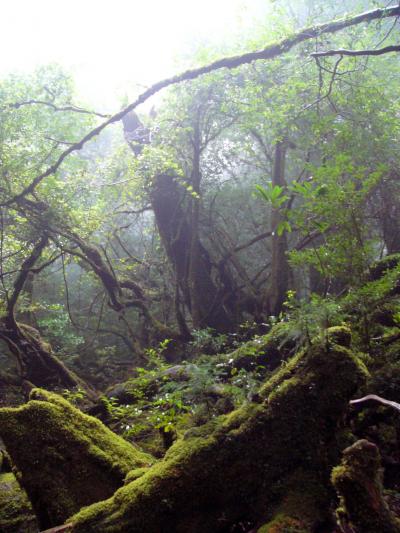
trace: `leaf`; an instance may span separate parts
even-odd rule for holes
[[[291,226],[289,222],[285,220],[280,222],[277,227],[277,235],[281,237],[286,230],[289,234],[292,230]]]

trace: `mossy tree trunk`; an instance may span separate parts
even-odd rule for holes
[[[191,175],[187,178],[191,186],[191,195],[187,192],[184,186],[179,184],[179,178],[171,173],[162,173],[154,177],[150,195],[150,199],[161,239],[175,275],[178,293],[176,298],[177,320],[182,337],[187,337],[189,330],[185,323],[184,316],[179,307],[180,295],[191,316],[194,328],[203,328],[210,327],[221,332],[231,331],[235,328],[234,311],[231,307],[223,286],[233,287],[233,279],[222,280],[218,283],[213,275],[210,255],[200,238],[201,190],[201,156],[207,142],[202,139],[201,125],[204,101],[196,111],[191,142],[193,150]],[[124,123],[125,136],[135,156],[141,153],[141,145],[148,143],[148,138],[141,138],[140,133],[144,128],[136,114],[132,112]],[[228,277],[228,272],[224,271],[223,276]],[[129,139],[136,139],[134,145]]]
[[[240,531],[261,525],[281,512],[303,524],[310,530],[317,524],[322,525],[329,515],[329,476],[332,465],[338,460],[335,433],[338,420],[342,417],[349,399],[366,376],[365,368],[345,346],[334,345],[332,338],[329,343],[315,344],[305,353],[301,353],[265,385],[261,393],[262,402],[245,405],[237,411],[190,432],[170,448],[164,459],[139,478],[117,491],[111,499],[92,505],[70,519],[73,533],[94,532],[115,533],[123,531],[157,533],[192,533]]]
[[[192,209],[190,213],[185,212],[184,199],[184,189],[177,181],[177,177],[169,174],[161,174],[154,179],[151,196],[151,200],[159,232],[168,257],[174,270],[178,286],[183,296],[183,300],[192,317],[194,327],[199,328],[211,327],[218,331],[229,331],[235,327],[229,311],[223,304],[223,295],[212,278],[212,266],[210,256],[199,237],[199,198],[191,199]]]
[[[334,469],[332,473],[332,481],[339,495],[341,505],[337,512],[339,522],[344,530],[350,530],[356,533],[400,533],[400,521],[391,513],[383,495],[381,460],[379,451],[376,445],[366,440],[360,440],[350,447],[344,450],[342,464]]]
[[[33,389],[29,403],[17,408],[0,408],[0,435],[4,442],[14,464],[20,473],[20,480],[31,501],[41,528],[46,528],[60,524],[70,515],[84,506],[111,496],[116,489],[121,486],[127,473],[132,469],[149,466],[153,462],[153,458],[135,448],[123,439],[113,433],[98,420],[82,413],[59,395],[44,390]]]

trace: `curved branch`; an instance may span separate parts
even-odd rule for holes
[[[400,404],[396,402],[388,400],[373,394],[371,394],[359,399],[351,400],[349,403],[352,405],[362,403],[371,400],[373,400],[385,405],[389,406],[399,411],[400,411]]]
[[[27,278],[33,267],[40,257],[42,252],[48,243],[48,237],[49,236],[45,235],[36,243],[31,253],[28,257],[23,263],[21,267],[20,272],[17,277],[14,283],[14,289],[12,294],[8,301],[7,308],[7,316],[10,320],[14,320],[14,309],[18,299],[22,291],[25,284]]]
[[[41,105],[49,107],[56,112],[73,112],[97,116],[101,118],[108,118],[111,116],[108,114],[103,114],[93,111],[87,110],[83,108],[76,106],[72,105],[62,106],[61,107],[57,106],[51,102],[40,100],[31,99],[31,100],[24,101],[7,104],[1,107],[0,110],[11,109],[18,109],[25,106],[34,105]]]

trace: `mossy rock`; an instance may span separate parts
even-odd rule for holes
[[[289,493],[305,493],[312,484],[312,499],[316,493],[321,495],[312,513],[299,507],[297,521],[320,522],[323,515],[329,513],[330,496],[326,496],[332,462],[330,457],[336,457],[335,433],[337,424],[346,409],[349,400],[366,377],[366,369],[347,347],[317,342],[309,349],[298,354],[265,385],[262,403],[246,403],[240,409],[214,420],[179,440],[169,449],[165,457],[141,476],[116,492],[110,499],[89,506],[68,520],[74,533],[118,533],[126,530],[132,533],[204,533],[210,531],[217,533],[239,530],[240,523],[250,528],[274,518]],[[303,473],[297,480],[293,478],[293,471]]]
[[[0,475],[0,529],[1,533],[37,533],[38,529],[37,521],[30,503],[25,492],[22,490],[15,477],[12,473],[4,473]]]
[[[69,516],[84,506],[111,496],[117,488],[123,485],[126,474],[132,469],[150,465],[153,461],[152,457],[140,451],[113,433],[98,420],[82,413],[59,395],[35,388],[31,393],[31,400],[26,404],[18,408],[0,408],[0,435],[4,442],[14,464],[21,473],[21,483],[29,496],[42,529],[61,524]]]

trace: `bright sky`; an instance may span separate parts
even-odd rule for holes
[[[149,84],[181,70],[176,63],[176,57],[187,55],[197,42],[207,40],[222,42],[260,23],[268,8],[269,0],[6,0],[0,0],[0,76],[11,70],[30,71],[38,65],[53,62],[61,63],[74,74],[80,92],[95,104],[115,108],[117,100],[126,94],[130,97],[140,89],[140,84]]]

